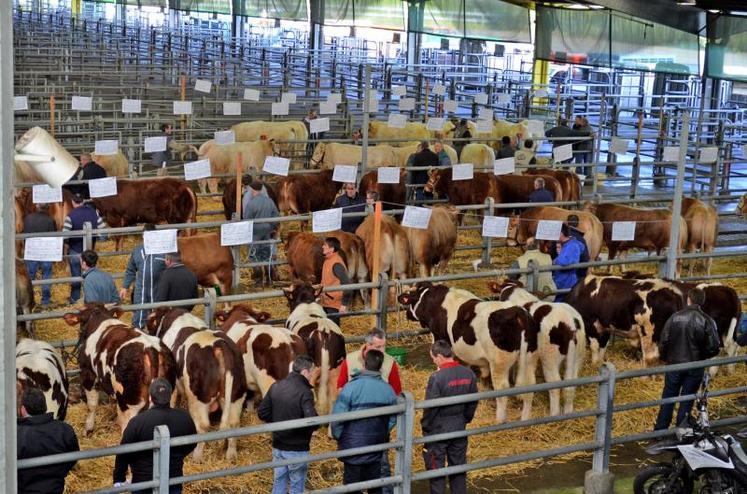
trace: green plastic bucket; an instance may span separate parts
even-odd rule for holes
[[[403,347],[387,347],[385,351],[389,355],[400,365],[406,365],[407,349]]]

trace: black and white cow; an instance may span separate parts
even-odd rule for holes
[[[64,365],[61,357],[48,342],[29,339],[21,339],[16,346],[16,370],[19,399],[22,395],[23,390],[30,386],[40,389],[44,394],[47,406],[47,412],[53,413],[55,418],[61,420],[65,420],[68,402],[68,382]]]
[[[499,300],[510,302],[523,307],[530,313],[539,327],[538,344],[539,360],[543,369],[543,375],[546,382],[558,382],[561,378],[561,366],[565,362],[563,378],[567,380],[577,378],[584,361],[586,346],[586,335],[581,315],[569,304],[544,302],[525,289],[520,282],[507,280],[503,283],[489,282],[489,288],[499,295]],[[575,387],[567,387],[563,389],[564,399],[563,413],[571,413],[574,407]],[[560,414],[560,389],[549,390],[550,400],[550,415]]]
[[[517,386],[534,384],[537,359],[537,345],[538,329],[534,320],[525,309],[508,302],[483,301],[468,291],[425,282],[421,282],[408,292],[401,294],[398,299],[406,308],[408,319],[419,321],[422,327],[429,329],[434,339],[450,341],[456,357],[468,364],[479,367],[482,378],[491,378],[493,389],[498,390],[509,388],[509,370],[517,366],[516,381]],[[519,397],[523,400],[521,420],[530,419],[533,394],[529,393]],[[496,421],[500,423],[506,420],[506,397],[497,399]]]

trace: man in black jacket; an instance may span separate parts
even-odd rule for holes
[[[278,422],[317,416],[311,383],[318,377],[318,368],[315,368],[312,358],[307,355],[299,355],[294,359],[292,371],[285,379],[275,382],[271,387],[258,408],[258,415],[261,420],[268,422]],[[273,432],[272,447],[273,462],[309,456],[311,435],[317,427],[312,426],[290,430]],[[308,464],[303,462],[275,468],[272,494],[286,494],[290,482],[290,494],[302,494],[304,490]]]
[[[429,378],[425,395],[425,400],[473,393],[477,393],[476,377],[473,371],[455,361],[451,345],[446,340],[438,340],[431,345],[430,357],[439,369]],[[474,417],[478,402],[474,401],[466,403],[442,407],[425,409],[421,421],[421,425],[424,436],[463,430]],[[466,463],[468,439],[464,437],[445,441],[426,443],[423,452],[426,469],[433,470],[445,467],[448,459],[448,467]],[[449,482],[452,494],[466,494],[466,473],[449,475]],[[430,493],[435,494],[444,494],[446,481],[444,477],[430,479]]]
[[[717,355],[721,345],[715,322],[709,315],[703,312],[700,306],[705,302],[705,292],[697,287],[689,291],[687,296],[688,306],[672,315],[665,324],[658,344],[661,359],[668,364],[685,363],[708,359]],[[662,399],[686,395],[694,394],[700,386],[704,372],[704,368],[666,373]],[[654,430],[668,429],[670,425],[675,403],[661,404]],[[693,400],[679,402],[676,425],[680,425],[690,414]]]
[[[439,167],[439,159],[437,154],[430,150],[428,141],[422,141],[420,145],[420,151],[415,154],[412,165],[414,167]],[[416,201],[432,200],[433,196],[432,192],[427,192],[423,189],[429,178],[427,169],[411,171],[411,185],[415,185],[415,197]]]
[[[162,378],[155,378],[149,387],[151,406],[147,411],[143,412],[131,419],[123,433],[121,445],[153,440],[154,430],[157,426],[164,425],[168,427],[171,438],[196,434],[196,427],[190,415],[184,410],[170,408],[170,401],[172,388],[168,381]],[[114,487],[120,486],[125,483],[127,470],[131,470],[133,484],[153,480],[153,455],[152,450],[127,454],[120,454],[116,456],[113,476]],[[196,443],[181,446],[171,447],[170,452],[169,478],[183,476],[183,459],[195,449]],[[169,490],[169,494],[181,494],[183,485],[172,485]],[[151,489],[131,492],[150,492]]]
[[[155,293],[154,302],[169,301],[174,301],[197,298],[198,294],[197,290],[198,280],[194,273],[183,264],[179,253],[171,253],[166,255],[165,261],[166,269],[161,273]],[[183,306],[186,310],[191,311],[194,306]]]
[[[52,413],[47,413],[47,407],[45,397],[41,390],[34,388],[26,388],[22,394],[17,427],[17,459],[25,459],[62,453],[79,451],[79,445],[75,432],[69,424],[54,418]],[[18,470],[18,494],[61,494],[64,490],[66,476],[76,463],[76,461],[45,466]]]

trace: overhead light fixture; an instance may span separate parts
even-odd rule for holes
[[[721,13],[721,11],[717,9],[709,9],[708,12],[713,14],[717,14]]]
[[[591,3],[588,7],[593,10],[597,10],[604,9],[605,7],[600,5],[592,4]]]
[[[696,6],[696,1],[694,0],[678,0],[677,3],[679,5],[685,5],[692,6]]]
[[[566,6],[566,8],[570,9],[579,10],[588,10],[590,7],[586,5],[575,3]]]

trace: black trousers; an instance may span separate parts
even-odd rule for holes
[[[452,466],[461,465],[466,463],[466,456],[468,441],[466,437],[452,440],[425,444],[423,455],[426,469],[430,470],[434,470],[448,466]],[[451,494],[467,494],[466,479],[466,474],[462,473],[448,476],[451,490]],[[431,494],[444,494],[446,486],[446,476],[430,479],[430,490]]]
[[[348,463],[344,463],[343,484],[349,484],[371,480],[373,480],[381,478],[381,461],[378,462],[356,465]],[[367,490],[368,494],[381,494],[382,488],[373,488]],[[363,491],[354,491],[357,493],[361,493]]]

